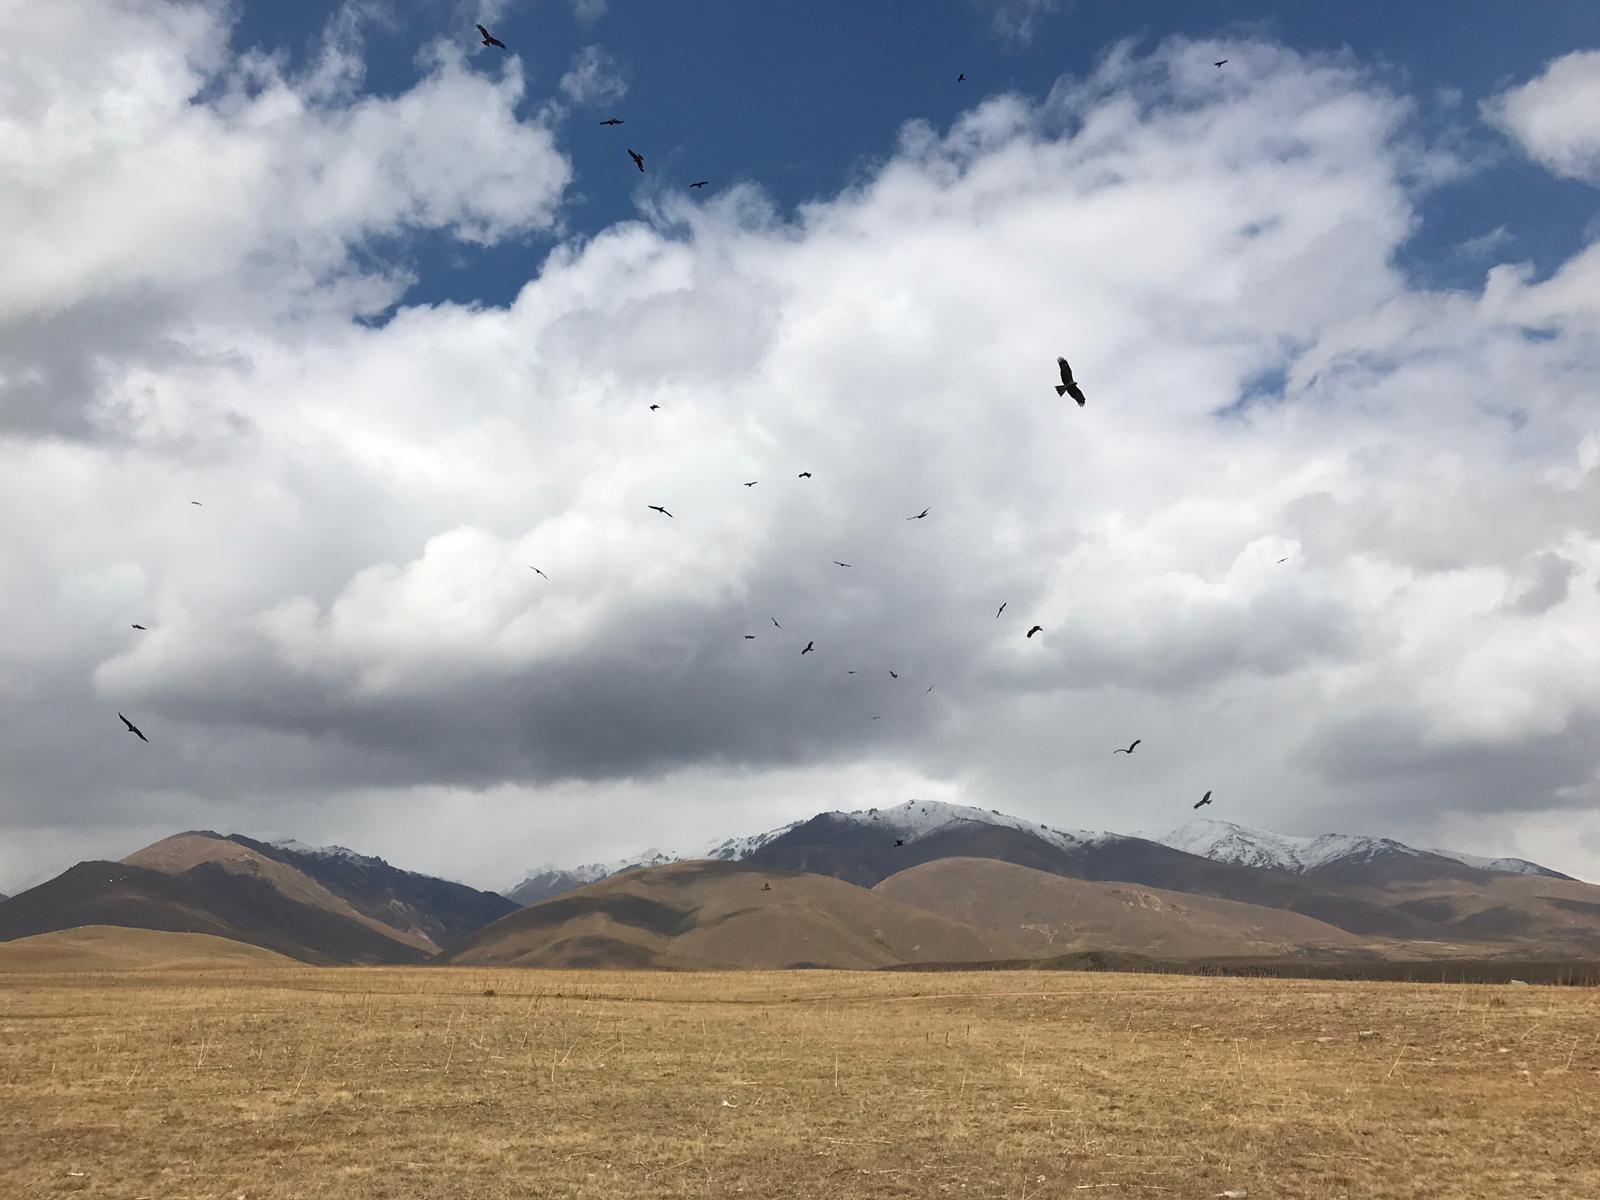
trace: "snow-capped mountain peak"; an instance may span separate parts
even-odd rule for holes
[[[1439,849],[1419,849],[1389,838],[1334,834],[1311,837],[1280,834],[1214,819],[1196,818],[1165,834],[1141,835],[1175,849],[1219,861],[1260,868],[1302,873],[1337,863],[1343,865],[1368,862],[1381,856],[1421,859],[1431,857],[1447,859],[1474,868],[1500,873],[1529,874],[1564,877],[1538,864],[1515,858],[1488,858]]]
[[[373,863],[383,861],[375,856],[364,855],[345,847],[336,845],[316,846],[307,844],[293,838],[273,840],[267,844],[289,852],[321,858],[332,858],[364,863]]]
[[[1369,859],[1377,854],[1392,853],[1416,856],[1421,852],[1390,839],[1338,834],[1329,834],[1312,837],[1280,834],[1214,819],[1196,818],[1166,834],[1144,835],[1150,840],[1209,859],[1264,869],[1277,869],[1300,873],[1338,861]]]
[[[890,807],[850,811],[834,811],[819,815],[839,820],[890,831],[907,842],[914,842],[959,823],[978,823],[1026,832],[1059,848],[1068,848],[1101,842],[1121,836],[1088,831],[1055,829],[1043,823],[980,808],[935,801],[913,800]]]

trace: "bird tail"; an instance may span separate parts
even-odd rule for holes
[[[1066,393],[1067,389],[1064,384],[1059,384],[1054,386],[1058,396],[1062,396]]]

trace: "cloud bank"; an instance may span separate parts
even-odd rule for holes
[[[1548,279],[1499,263],[1473,292],[1428,292],[1396,269],[1432,172],[1446,169],[1406,101],[1353,63],[1256,43],[1220,78],[1205,42],[1113,49],[1089,78],[1064,78],[1044,101],[992,96],[945,128],[908,124],[880,168],[846,191],[784,215],[751,185],[696,204],[646,183],[640,218],[583,242],[558,240],[569,167],[552,131],[527,115],[518,63],[425,46],[421,82],[393,98],[361,94],[359,61],[328,60],[299,78],[259,55],[232,59],[216,8],[80,5],[99,37],[33,36],[42,16],[11,14],[0,113],[10,174],[31,182],[0,199],[0,253],[23,266],[0,282],[0,628],[0,881],[28,874],[41,857],[125,851],[142,836],[194,825],[332,840],[494,886],[543,858],[607,858],[650,842],[683,849],[827,809],[922,797],[980,804],[1080,828],[1149,828],[1215,788],[1219,815],[1293,832],[1344,829],[1535,857],[1598,876],[1600,586],[1600,247],[1584,247]],[[492,244],[544,233],[550,248],[510,306],[417,305],[372,322],[406,292],[406,246],[422,236]],[[1070,357],[1090,403],[1063,407],[1053,391],[1056,353]],[[119,734],[118,708],[151,735],[149,748]],[[1109,750],[1144,737],[1137,763]]]

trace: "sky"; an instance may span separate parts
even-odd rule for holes
[[[1600,880],[1600,12],[1591,3],[1298,6],[967,0],[945,5],[664,6],[608,0],[242,4],[85,0],[49,8],[0,5],[0,892],[190,827],[334,843],[484,887],[508,887],[537,865],[613,859],[653,845],[684,853],[828,810],[932,799],[999,809],[1060,827],[1127,832],[1177,826],[1208,788],[1214,816],[1288,833],[1352,832],[1534,860]],[[1056,355],[1069,356],[1089,404],[1056,397]],[[508,44],[480,46],[475,20]]]

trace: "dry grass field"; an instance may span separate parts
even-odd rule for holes
[[[1600,1197],[1600,992],[1581,988],[1450,986],[1050,973],[880,974],[833,972],[682,974],[296,966],[97,973],[0,972],[0,1197],[303,1198],[754,1197],[1210,1197],[1233,1189],[1255,1198]]]

